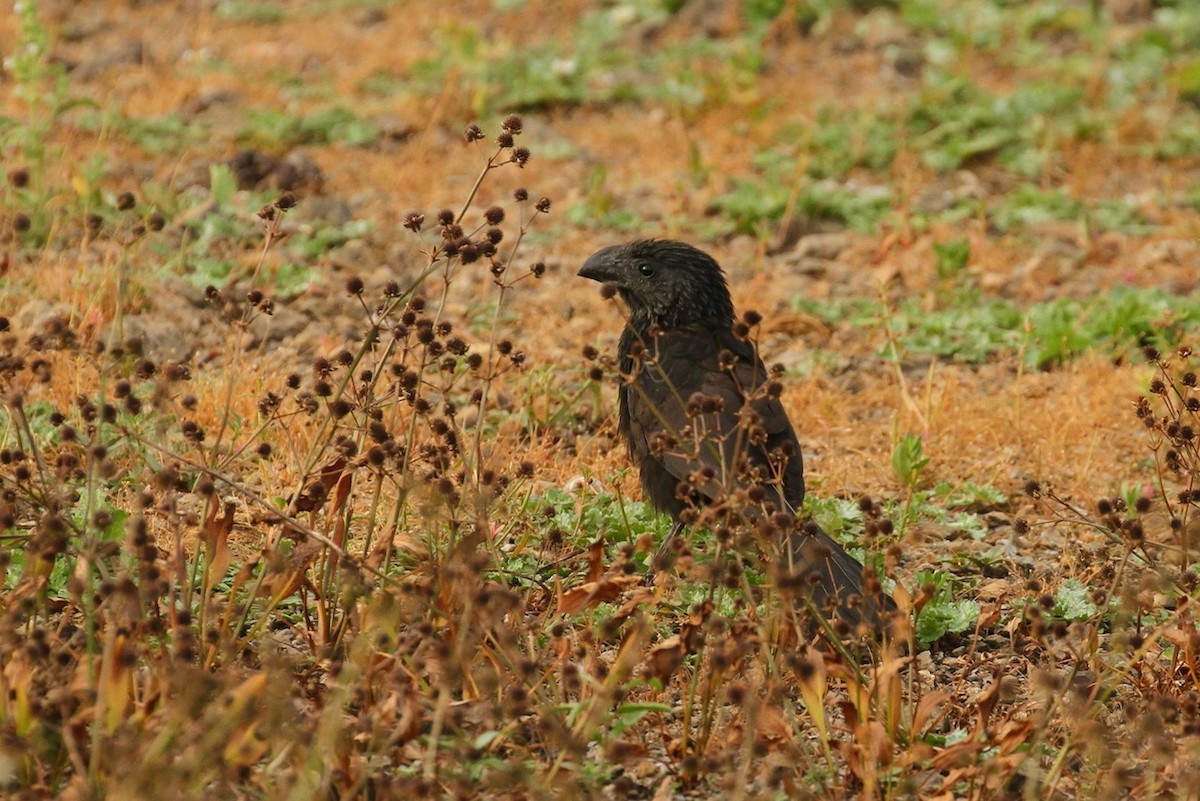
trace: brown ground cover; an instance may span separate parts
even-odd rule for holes
[[[820,3],[582,3],[88,2],[39,3],[46,50],[31,78],[6,66],[0,312],[8,324],[3,381],[4,560],[0,776],[19,797],[846,797],[1185,797],[1196,780],[1197,684],[1187,536],[1200,460],[1188,438],[1186,359],[1163,347],[1163,374],[1142,355],[1139,340],[1087,343],[1060,363],[1030,364],[1032,322],[986,354],[923,351],[899,333],[899,321],[1004,303],[1017,312],[1076,300],[1075,315],[1116,288],[1187,300],[1196,289],[1198,152],[1173,144],[1196,116],[1195,59],[1176,41],[1126,104],[1104,100],[1131,67],[1122,50],[1159,34],[1169,3],[1048,4]],[[737,307],[763,312],[762,356],[788,368],[784,399],[803,443],[813,497],[873,500],[864,537],[908,606],[975,602],[972,623],[933,641],[881,648],[871,660],[786,630],[775,593],[708,567],[712,541],[697,546],[696,567],[647,590],[637,583],[655,524],[586,514],[641,494],[615,433],[614,351],[620,310],[574,273],[596,248],[644,235],[686,239],[711,250],[725,267]],[[961,106],[961,119],[1032,84],[1081,86],[1065,105],[1009,118],[995,140],[947,169],[926,158],[956,124],[868,126]],[[886,163],[857,162],[828,179],[853,199],[889,192],[876,218],[820,211],[816,160],[891,143]],[[439,209],[465,210],[461,224],[479,242],[488,208],[504,210],[499,258],[446,258]],[[482,172],[511,111],[530,159]],[[728,203],[740,180],[783,204],[746,222]],[[1020,193],[1080,210],[1004,222]],[[1172,442],[1144,426],[1134,403],[1149,392],[1155,415],[1179,418]],[[376,324],[385,344],[414,294],[425,299],[392,350],[365,346]],[[928,459],[906,482],[893,457],[907,433]],[[843,141],[814,145],[828,109],[851,116]],[[0,42],[36,39],[20,9],[0,18]],[[999,496],[951,507],[953,492],[982,485]],[[409,371],[434,409],[425,413],[402,390]],[[851,301],[871,303],[868,322],[828,311]],[[963,242],[963,263],[939,268],[946,242]],[[937,69],[974,88],[942,96]],[[1013,168],[1007,154],[1043,156],[1039,169]],[[987,334],[995,318],[966,316],[961,328]],[[1187,313],[1174,306],[1153,321],[1164,329]],[[462,131],[477,121],[486,137],[467,144]],[[945,23],[917,23],[938,6]]]

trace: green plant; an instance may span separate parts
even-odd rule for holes
[[[23,119],[0,119],[0,130],[5,136],[0,142],[0,151],[8,158],[16,158],[17,166],[9,172],[9,180],[2,197],[4,210],[16,220],[15,231],[23,242],[34,249],[45,244],[55,222],[55,207],[50,201],[57,193],[46,170],[56,160],[54,151],[50,149],[51,133],[64,115],[76,107],[94,105],[93,100],[70,98],[65,69],[51,58],[49,33],[41,23],[37,1],[29,0],[16,4],[20,28],[20,35],[8,64],[15,84],[13,96],[24,107]]]
[[[1200,327],[1200,317],[1193,303],[1158,290],[1118,287],[1090,301],[1063,299],[1034,304],[1024,311],[1008,300],[981,298],[976,288],[968,287],[938,298],[948,306],[930,311],[918,300],[906,300],[886,318],[905,357],[931,356],[969,363],[981,363],[1005,353],[1023,352],[1026,365],[1038,369],[1053,368],[1090,351],[1121,358],[1147,344],[1166,348],[1187,338]],[[878,329],[885,322],[878,301],[860,298],[818,303],[800,298],[793,305],[832,324]]]
[[[923,454],[923,438],[910,432],[906,432],[895,444],[892,454],[892,464],[894,473],[901,486],[910,491],[916,489],[921,481],[923,472],[929,462],[929,457]]]
[[[934,243],[933,248],[936,259],[936,269],[938,278],[943,281],[952,281],[960,275],[969,262],[971,250],[969,240],[964,238],[941,243]]]
[[[257,24],[268,24],[280,22],[284,19],[284,11],[275,4],[258,0],[221,0],[216,6],[215,12],[219,17],[240,22],[245,22]]]
[[[574,225],[586,227],[609,228],[626,231],[633,231],[641,225],[641,221],[635,213],[620,203],[618,198],[606,187],[607,171],[605,167],[597,165],[588,172],[587,187],[583,199],[569,208],[567,212],[567,220]]]
[[[921,588],[922,602],[916,614],[916,638],[923,647],[951,633],[962,633],[973,629],[979,616],[980,607],[977,602],[966,599],[955,600],[950,577],[942,571],[930,572],[921,571],[914,576],[914,586]]]
[[[304,144],[324,144],[337,142],[352,147],[364,147],[373,143],[378,137],[378,131],[374,125],[363,120],[351,110],[341,106],[333,105],[308,113],[279,109],[251,110],[248,120],[237,137],[245,146],[277,150]]]

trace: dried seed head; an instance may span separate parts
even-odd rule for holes
[[[416,211],[412,211],[405,214],[403,225],[404,228],[414,232],[420,232],[425,219],[424,215]]]
[[[506,117],[502,123],[502,129],[507,132],[515,136],[521,134],[523,126],[522,120],[520,116],[513,114]]]

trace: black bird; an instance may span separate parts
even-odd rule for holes
[[[770,379],[748,336],[749,324],[737,320],[722,269],[711,256],[689,245],[670,240],[643,240],[601,249],[586,261],[578,275],[615,287],[630,310],[619,344],[619,428],[639,473],[646,496],[657,509],[670,514],[676,523],[652,563],[652,570],[673,537],[707,507],[744,505],[743,517],[760,531],[776,532],[789,574],[820,609],[836,606],[848,621],[880,625],[879,607],[891,608],[890,599],[865,598],[862,565],[814,523],[800,525],[794,520],[806,494],[799,442],[778,396],[780,385]]]

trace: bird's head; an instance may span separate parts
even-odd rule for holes
[[[615,287],[629,307],[633,326],[657,325],[664,329],[696,323],[707,323],[726,327],[732,323],[733,307],[722,269],[712,257],[691,245],[672,240],[640,240],[631,243],[607,247],[590,256],[580,270],[578,275]]]

